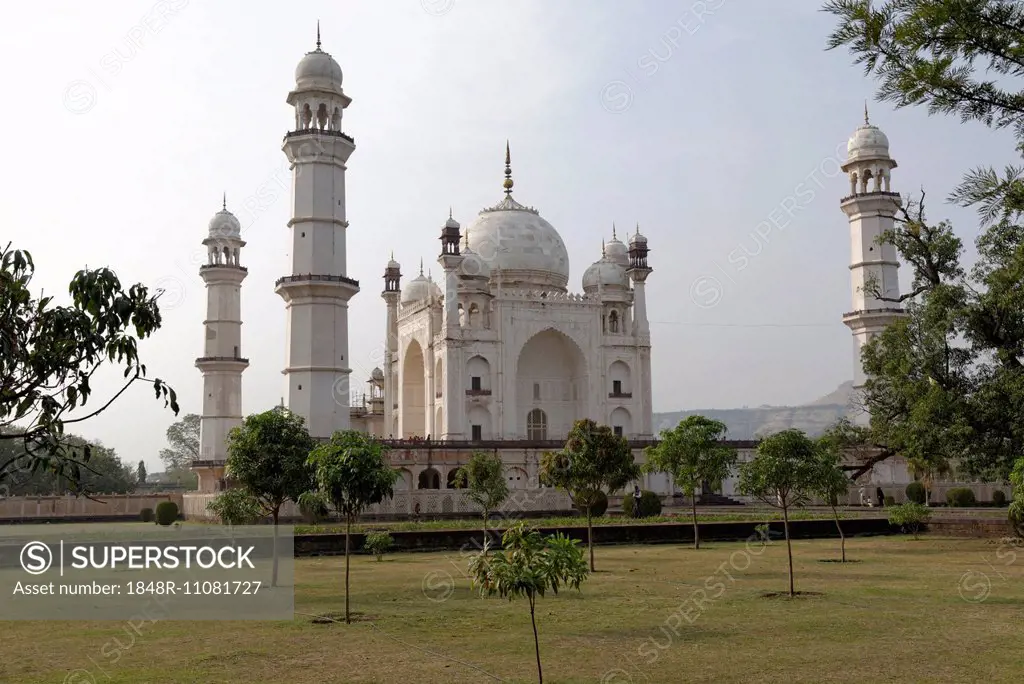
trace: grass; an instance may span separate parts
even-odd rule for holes
[[[581,589],[538,601],[538,622],[546,682],[743,682],[830,683],[1020,681],[1024,667],[1019,645],[1024,603],[1024,549],[1007,549],[983,540],[876,538],[850,539],[847,554],[859,563],[820,563],[839,554],[836,540],[795,542],[796,589],[809,595],[794,600],[764,596],[786,590],[786,546],[776,541],[764,548],[736,543],[710,543],[698,552],[684,546],[598,547],[597,570]],[[352,606],[361,614],[356,624],[314,624],[312,616],[342,612],[342,558],[297,559],[296,618],[289,622],[158,622],[133,634],[125,622],[9,622],[3,633],[0,681],[25,683],[102,681],[114,684],[390,682],[536,682],[527,603],[478,598],[461,573],[467,562],[455,554],[394,554],[379,562],[362,555],[352,561]]]

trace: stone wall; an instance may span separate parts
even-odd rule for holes
[[[594,528],[594,543],[598,545],[623,544],[693,544],[693,529],[691,524],[665,523],[661,524],[599,526]],[[478,530],[420,530],[414,531],[391,532],[395,551],[453,551],[474,552],[482,547],[482,532]],[[705,541],[749,541],[755,544],[760,544],[756,528],[760,523],[753,521],[699,523],[700,538]],[[315,534],[295,536],[295,557],[344,554],[344,534]],[[846,537],[895,534],[900,532],[881,517],[843,520],[843,530]],[[838,538],[838,533],[832,520],[799,520],[790,522],[791,537],[795,539]],[[538,527],[543,534],[561,533],[585,543],[587,532],[586,526]],[[774,543],[782,543],[783,525],[780,520],[769,523],[769,534]],[[358,550],[362,548],[364,537],[363,533],[353,533],[350,548]],[[492,543],[500,543],[499,539],[492,537]]]
[[[181,510],[183,505],[183,494],[179,492],[117,495],[109,494],[95,494],[92,499],[81,496],[25,496],[0,498],[0,523],[58,521],[104,521],[111,520],[138,519],[142,509],[147,508],[155,509],[157,504],[163,501],[173,501]]]

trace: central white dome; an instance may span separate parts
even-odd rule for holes
[[[481,211],[467,232],[469,247],[490,269],[493,276],[500,270],[503,284],[514,287],[566,290],[569,276],[569,259],[565,245],[557,230],[534,209],[520,204],[509,195],[496,206]]]

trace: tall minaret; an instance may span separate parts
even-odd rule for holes
[[[383,434],[400,438],[395,411],[395,407],[398,403],[397,378],[395,371],[395,363],[398,353],[398,330],[397,326],[398,306],[401,290],[401,277],[400,264],[395,260],[393,252],[384,273],[385,286],[381,296],[385,300],[387,309],[384,361],[384,425]]]
[[[638,224],[636,231],[629,241],[629,265],[626,272],[633,282],[634,296],[634,321],[639,359],[639,387],[641,402],[641,413],[637,433],[640,439],[653,437],[652,382],[650,329],[647,315],[645,285],[646,279],[653,270],[648,264],[649,251],[647,238],[640,233]]]
[[[864,124],[855,131],[848,144],[848,159],[841,167],[849,176],[850,194],[841,200],[840,206],[849,219],[851,239],[851,256],[852,306],[850,312],[843,315],[843,321],[853,332],[854,389],[863,388],[866,379],[861,360],[861,350],[868,341],[904,314],[899,302],[898,257],[894,245],[888,242],[879,244],[878,239],[884,232],[894,230],[894,218],[901,205],[900,195],[891,191],[890,171],[898,166],[889,153],[889,141],[883,132],[869,122],[867,108],[865,104]]]
[[[444,334],[440,343],[435,342],[435,354],[443,358],[442,371],[444,378],[434,378],[434,388],[441,388],[444,405],[441,425],[434,425],[435,434],[440,433],[441,439],[459,440],[464,438],[462,430],[462,415],[464,411],[464,395],[460,372],[463,365],[460,357],[461,347],[461,336],[458,306],[459,270],[465,258],[460,249],[461,238],[460,225],[453,217],[451,212],[440,234],[441,252],[437,260],[444,270],[445,278],[443,319]]]
[[[285,135],[283,149],[293,169],[293,208],[290,222],[292,266],[290,275],[277,280],[275,291],[285,300],[287,313],[286,392],[288,409],[305,417],[310,434],[316,438],[328,438],[336,431],[350,428],[350,404],[348,344],[348,302],[360,289],[357,281],[347,277],[346,244],[345,164],[356,147],[352,138],[341,131],[342,113],[352,100],[342,90],[342,72],[336,61],[321,49],[318,26],[316,49],[303,58],[296,69],[296,85],[286,101],[295,108],[294,128]]]
[[[226,441],[229,431],[242,423],[241,390],[242,373],[248,367],[248,360],[241,356],[241,320],[240,297],[241,284],[247,275],[247,269],[240,265],[240,250],[246,244],[240,237],[240,224],[236,217],[226,209],[226,197],[222,209],[210,220],[208,237],[202,242],[208,249],[208,263],[200,267],[200,275],[206,285],[208,302],[205,325],[205,342],[203,355],[194,362],[203,375],[203,406],[200,427],[200,460],[223,463],[227,457]]]

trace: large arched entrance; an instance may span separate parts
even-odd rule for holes
[[[547,329],[533,336],[521,350],[516,366],[516,385],[517,433],[526,436],[543,434],[538,428],[535,411],[539,409],[544,415],[544,433],[546,439],[564,439],[575,420],[586,417],[588,396],[585,358],[578,346],[567,336],[553,329]]]
[[[423,352],[419,342],[412,340],[406,351],[402,369],[402,398],[401,413],[403,437],[426,436],[425,422],[425,369]]]

